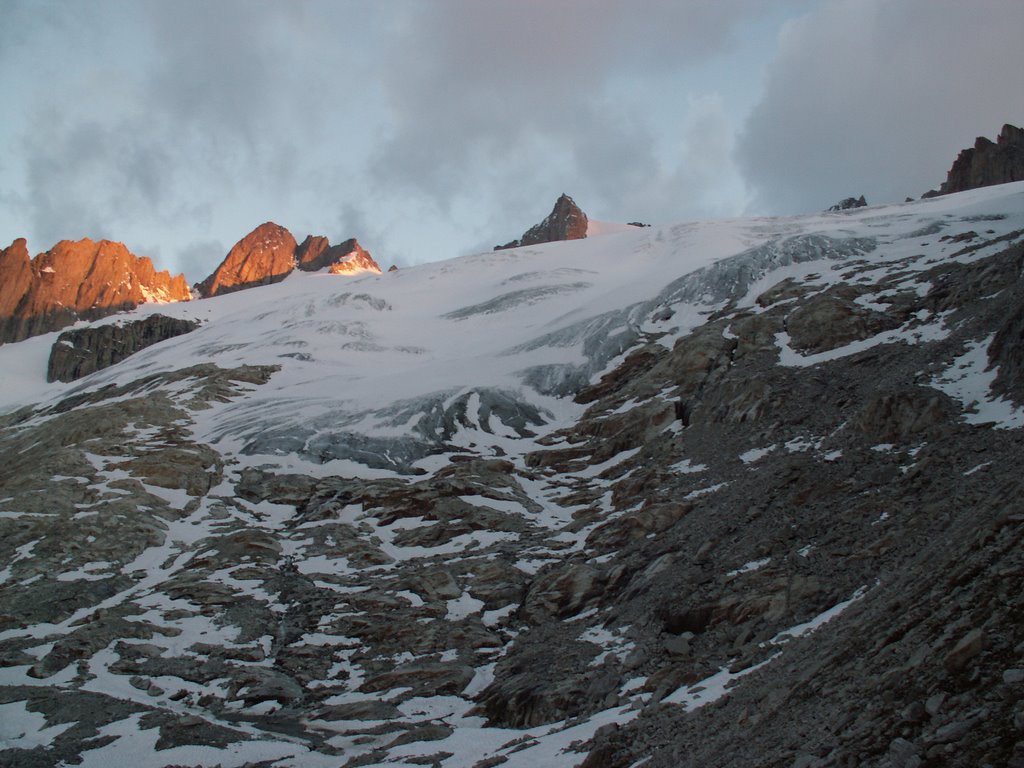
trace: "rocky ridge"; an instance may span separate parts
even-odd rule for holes
[[[301,399],[300,381],[333,369],[340,390],[357,387],[346,366],[358,360],[362,377],[395,355],[422,367],[433,353],[404,340],[400,350],[367,329],[402,311],[400,282],[366,277],[351,290],[306,296],[275,319],[276,346],[256,347],[236,329],[208,326],[168,343],[167,354],[94,374],[48,401],[5,415],[0,425],[2,508],[0,518],[0,706],[8,722],[32,724],[0,751],[0,760],[21,766],[156,760],[159,765],[457,766],[833,766],[1012,765],[1024,759],[1024,546],[1019,460],[1023,447],[1024,189],[795,220],[749,222],[738,232],[735,254],[693,266],[711,242],[697,225],[649,228],[617,237],[612,253],[666,254],[676,270],[639,304],[607,307],[605,283],[596,288],[601,314],[586,315],[570,301],[596,280],[598,238],[527,257],[493,253],[458,266],[485,275],[491,295],[428,312],[467,345],[522,317],[545,331],[501,356],[537,352],[518,389],[499,390],[469,381],[435,395],[382,407],[357,422],[339,401]],[[227,364],[245,343],[267,355],[265,365]],[[313,365],[343,346],[353,355],[340,370]],[[442,266],[406,273],[405,281],[453,274]]]
[[[563,193],[558,199],[550,214],[540,223],[528,229],[521,238],[499,246],[495,246],[495,250],[500,250],[552,242],[586,238],[588,220],[586,215],[569,196]]]
[[[282,280],[295,270],[316,271],[327,267],[332,274],[357,274],[363,272],[381,273],[380,268],[367,251],[353,238],[332,247],[327,237],[310,235],[299,245],[291,233],[285,228],[272,222],[266,222],[255,229],[236,244],[213,273],[195,287],[204,298],[274,283]]]
[[[1024,180],[1024,129],[1005,123],[995,143],[985,137],[977,137],[974,146],[961,151],[947,174],[947,178],[938,191],[930,191],[924,196],[931,197],[940,194],[948,194],[988,186]]]
[[[188,301],[191,295],[183,274],[172,278],[167,271],[157,272],[149,258],[132,255],[123,244],[104,240],[61,241],[51,249],[30,259],[25,239],[18,239],[0,253],[0,343],[19,341],[28,337],[60,329],[79,320],[93,320],[149,302],[167,302]]]

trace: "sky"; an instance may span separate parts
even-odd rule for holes
[[[24,236],[33,255],[64,239],[112,239],[195,283],[211,273],[234,243],[265,220],[287,226],[300,242],[307,234],[327,235],[333,243],[355,236],[383,265],[404,266],[490,250],[541,220],[564,191],[593,219],[657,224],[748,215],[788,215],[821,210],[845,197],[865,195],[870,204],[898,202],[940,185],[959,150],[1011,123],[1024,126],[1024,2],[1013,0],[254,0],[0,0],[0,248]]]

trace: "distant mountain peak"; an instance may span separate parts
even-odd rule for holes
[[[364,272],[381,273],[381,268],[353,237],[332,247],[327,237],[320,235],[309,235],[299,245],[287,228],[267,221],[247,235],[234,246],[214,273],[197,285],[197,290],[206,297],[274,283],[284,279],[295,269],[312,272],[328,268],[332,274],[355,274]]]
[[[582,239],[586,237],[588,220],[586,215],[569,195],[563,193],[556,202],[550,214],[540,223],[528,229],[520,239],[494,247],[498,250],[565,240]]]

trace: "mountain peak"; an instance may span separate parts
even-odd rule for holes
[[[381,268],[368,252],[359,243],[354,237],[331,248],[329,252],[335,253],[329,268],[330,274],[356,274],[364,272],[382,273]]]
[[[365,272],[381,273],[381,268],[353,237],[333,247],[327,237],[320,235],[308,235],[300,245],[286,228],[271,222],[266,222],[255,229],[235,245],[218,268],[196,287],[203,297],[208,297],[282,281],[295,269],[312,272],[329,267],[331,274],[355,274]]]
[[[550,214],[540,223],[528,229],[520,239],[495,247],[498,250],[565,240],[582,239],[586,237],[588,220],[586,215],[569,195],[563,193],[556,202]]]
[[[318,271],[328,267],[331,274],[354,274],[362,272],[381,273],[381,269],[377,263],[355,238],[351,238],[331,247],[328,238],[321,236],[308,236],[296,252],[296,263],[298,268],[305,271]]]
[[[192,298],[183,274],[172,278],[167,271],[157,272],[149,258],[134,256],[123,243],[106,240],[95,241],[85,238],[77,241],[61,240],[49,250],[30,260],[25,239],[19,238],[0,254],[0,343],[15,341],[59,329],[80,319],[96,319],[149,302],[183,301]]]
[[[294,268],[297,245],[295,238],[286,228],[273,222],[264,222],[236,243],[216,270],[196,286],[203,297],[209,297],[247,288],[277,282],[284,279]]]

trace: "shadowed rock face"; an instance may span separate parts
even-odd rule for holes
[[[198,322],[155,314],[146,318],[121,325],[110,324],[66,331],[60,335],[52,348],[48,363],[47,381],[70,382],[117,363],[138,351],[164,340],[192,331],[199,326]]]
[[[564,240],[581,239],[586,237],[588,220],[586,215],[568,195],[562,194],[557,201],[551,213],[540,223],[527,230],[521,238],[500,246],[496,246],[495,250],[505,249]]]
[[[995,143],[985,137],[978,137],[973,148],[968,148],[961,151],[947,174],[947,180],[941,185],[940,190],[926,193],[925,197],[958,192],[976,188],[1024,180],[1024,129],[1005,123]]]
[[[317,271],[330,263],[321,257],[330,247],[330,243],[327,237],[322,236],[308,235],[305,239],[297,248],[295,254],[295,262],[299,269],[307,271]]]
[[[55,330],[81,319],[96,319],[149,301],[165,302],[189,300],[191,295],[183,274],[173,278],[167,271],[156,272],[149,258],[132,255],[123,244],[104,240],[61,241],[50,250],[29,259],[25,239],[18,239],[0,253],[0,343],[20,340]]]
[[[241,239],[231,250],[218,268],[196,287],[203,297],[210,297],[247,288],[274,283],[284,279],[294,269],[297,247],[295,239],[286,228],[271,222],[265,222]]]

